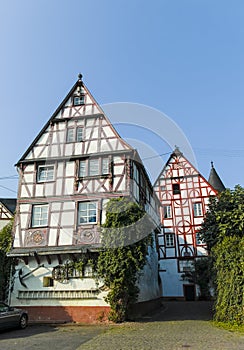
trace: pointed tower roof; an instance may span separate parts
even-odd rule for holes
[[[225,187],[222,181],[216,171],[214,167],[213,162],[211,162],[211,169],[208,181],[212,186],[213,187],[219,192],[221,192],[225,190]]]

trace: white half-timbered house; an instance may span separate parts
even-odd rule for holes
[[[15,210],[16,206],[16,198],[0,198],[0,230],[10,222],[14,215]]]
[[[159,211],[159,202],[138,155],[117,133],[104,113],[82,81],[80,74],[79,78],[63,101],[24,154],[17,164],[19,175],[18,199],[15,219],[13,248],[9,255],[18,258],[18,263],[12,283],[11,305],[20,306],[28,309],[31,319],[45,321],[94,321],[108,306],[104,299],[107,292],[102,286],[102,281],[98,283],[92,276],[90,264],[84,266],[83,271],[76,271],[69,268],[69,262],[78,260],[81,253],[96,254],[101,244],[100,227],[106,216],[106,204],[110,198],[127,197],[143,205],[150,216],[155,228],[160,226]],[[141,294],[139,302],[159,297],[157,259],[156,249],[151,249],[148,262],[140,281]]]
[[[208,205],[210,196],[216,196],[219,191],[224,190],[224,186],[212,164],[209,183],[198,171],[184,156],[177,147],[169,158],[161,173],[155,183],[154,188],[161,203],[161,221],[162,227],[159,236],[159,271],[162,282],[162,294],[163,298],[193,300],[199,296],[199,289],[195,284],[183,279],[182,275],[192,270],[193,264],[195,260],[207,255],[206,247],[199,238],[198,233],[204,218]]]

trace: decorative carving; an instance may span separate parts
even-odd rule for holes
[[[95,244],[100,242],[100,239],[99,230],[96,226],[82,227],[83,226],[79,227],[77,232],[75,232],[74,237],[77,245],[78,244]]]
[[[26,232],[25,239],[25,246],[45,246],[47,243],[47,229],[42,229],[44,230],[39,229],[37,230],[30,230]]]

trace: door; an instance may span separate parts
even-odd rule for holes
[[[183,285],[184,291],[184,296],[186,301],[194,301],[195,299],[195,286],[193,285]]]

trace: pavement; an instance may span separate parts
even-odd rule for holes
[[[244,336],[240,334],[217,328],[211,323],[212,313],[212,303],[204,301],[198,302],[186,302],[181,301],[177,302],[163,302],[161,308],[153,312],[134,322],[130,322],[119,325],[112,326],[106,331],[83,344],[76,350],[167,350],[180,350],[184,349],[197,350],[244,350]]]

